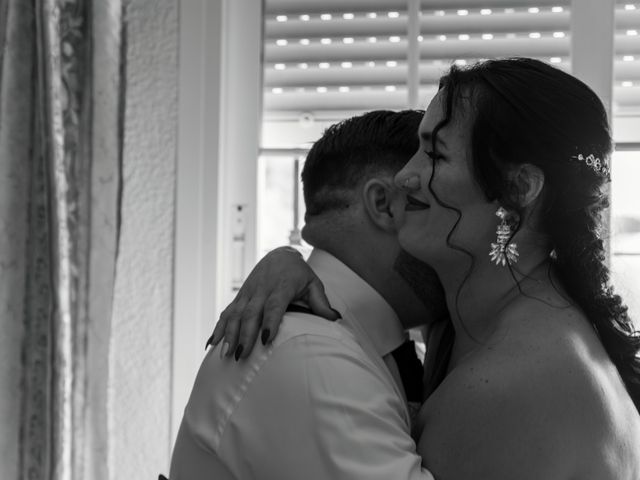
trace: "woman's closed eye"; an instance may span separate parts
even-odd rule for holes
[[[433,162],[437,162],[443,160],[444,160],[444,157],[443,156],[436,153],[437,152],[425,150],[424,152]]]

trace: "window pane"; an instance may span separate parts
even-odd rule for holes
[[[625,115],[632,115],[637,116],[640,111],[640,57],[639,53],[640,43],[640,3],[632,1],[626,1],[617,0],[615,15],[616,27],[614,41],[614,63],[613,108],[616,116]]]
[[[566,70],[570,70],[570,46],[571,32],[570,27],[571,1],[560,0],[551,4],[540,5],[532,1],[515,0],[500,2],[473,0],[458,2],[448,8],[444,7],[446,2],[436,3],[424,0],[421,25],[421,74],[420,83],[423,90],[428,84],[436,89],[439,75],[453,62],[459,65],[466,65],[484,59],[514,56],[522,56],[536,58]]]
[[[637,182],[640,177],[640,151],[614,152],[612,164],[611,205],[611,256],[612,279],[617,290],[630,308],[630,314],[637,328],[640,328],[640,293],[638,287],[640,283],[640,192],[637,186]]]
[[[640,193],[637,182],[640,177],[640,151],[614,152],[612,163],[611,203],[612,215],[612,254],[640,254]]]
[[[258,252],[260,257],[274,248],[285,245],[303,246],[299,234],[304,218],[304,204],[301,185],[299,178],[303,163],[302,158],[291,156],[262,156],[259,160],[259,171],[258,216],[259,220],[258,231]],[[296,162],[298,158],[298,170],[296,173]]]
[[[622,298],[624,302],[629,308],[629,314],[635,325],[635,329],[640,329],[640,297],[638,293],[638,287],[640,284],[640,256],[620,256],[613,256],[611,264],[613,281],[616,291]]]
[[[406,1],[389,0],[372,3],[364,1],[336,2],[301,0],[266,0],[265,5],[264,32],[264,113],[267,118],[292,116],[296,118],[307,111],[312,113],[337,111],[358,113],[378,109],[398,109],[406,107],[407,51],[407,14]]]

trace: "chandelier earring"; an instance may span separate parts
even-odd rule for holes
[[[517,249],[517,244],[509,242],[514,232],[514,227],[518,220],[517,214],[508,212],[504,207],[499,207],[495,214],[500,220],[496,230],[497,239],[495,243],[491,243],[491,246],[489,254],[491,261],[498,265],[505,266],[517,263],[519,257],[519,253]]]

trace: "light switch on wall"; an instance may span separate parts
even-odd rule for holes
[[[245,277],[244,267],[245,263],[246,245],[246,205],[238,204],[233,206],[232,227],[232,268],[231,287],[234,292],[239,290]]]

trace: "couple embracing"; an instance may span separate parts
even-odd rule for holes
[[[621,299],[611,290],[602,233],[612,143],[606,113],[598,97],[578,79],[537,60],[517,58],[482,62],[467,68],[452,67],[426,112],[371,112],[330,127],[309,153],[302,175],[307,212],[303,238],[315,248],[306,263],[292,250],[277,249],[260,262],[217,325],[187,406],[173,454],[170,480],[239,479],[636,480],[640,478],[640,341]],[[426,348],[424,369],[406,330],[423,326]]]

